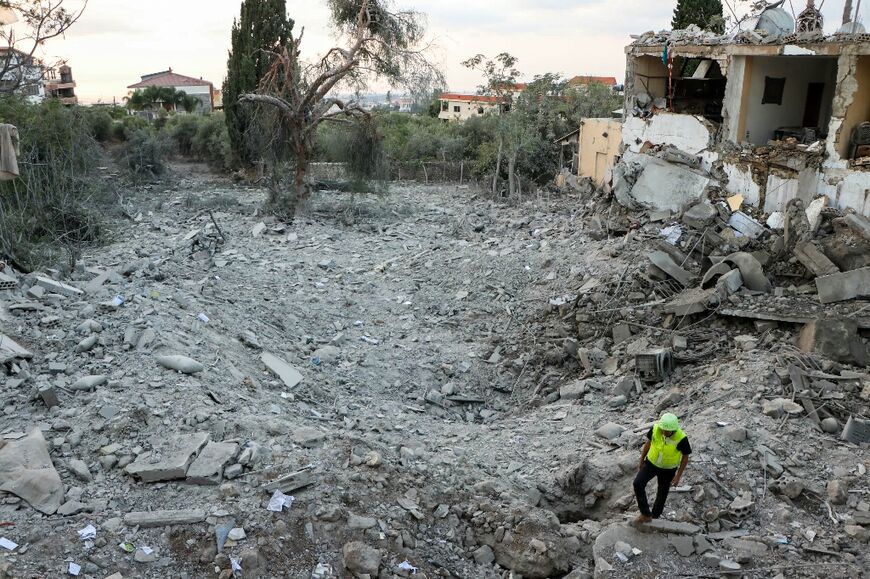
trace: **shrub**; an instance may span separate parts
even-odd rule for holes
[[[158,133],[146,128],[140,128],[127,133],[127,140],[121,148],[118,155],[120,164],[135,182],[152,180],[166,173],[166,160],[171,148],[171,143],[163,133]]]
[[[38,105],[29,104],[22,99],[6,95],[0,98],[0,118],[21,128],[21,154],[19,158],[20,178],[0,183],[0,254],[21,270],[28,271],[47,265],[57,265],[65,259],[68,269],[74,267],[83,247],[100,239],[102,230],[101,219],[113,202],[111,192],[102,180],[95,177],[96,168],[101,164],[101,151],[93,136],[92,118],[85,109],[64,107],[54,100]]]
[[[209,164],[213,168],[224,171],[231,169],[232,159],[232,153],[228,130],[223,113],[214,113],[204,117],[199,117],[198,127],[192,142],[192,151],[195,156]]]
[[[199,117],[184,114],[186,115],[173,115],[167,122],[165,128],[174,143],[177,153],[183,156],[191,156],[193,153],[193,142],[199,128]]]
[[[109,140],[112,135],[113,120],[109,113],[104,111],[89,111],[87,116],[89,123],[91,135],[99,142],[105,142]]]

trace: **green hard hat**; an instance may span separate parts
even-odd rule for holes
[[[677,416],[671,413],[666,413],[661,416],[659,421],[659,425],[661,429],[670,432],[679,430],[679,421]]]

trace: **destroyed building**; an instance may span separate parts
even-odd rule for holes
[[[747,203],[768,214],[782,211],[790,200],[800,198],[806,205],[818,196],[826,196],[830,206],[870,215],[870,35],[860,33],[825,35],[820,31],[789,32],[786,12],[767,12],[753,27],[725,37],[695,29],[639,35],[626,49],[627,58],[625,118],[622,130],[623,157],[614,169],[613,190],[621,202],[674,211],[700,198],[706,187],[717,187],[732,195],[742,195]],[[657,159],[645,154],[663,147],[674,149],[680,162]]]

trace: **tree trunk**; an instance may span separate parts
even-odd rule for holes
[[[508,167],[509,189],[509,197],[513,196],[516,191],[516,174],[515,170],[516,166],[517,152],[512,152],[508,158]]]
[[[492,185],[492,195],[496,196],[498,192],[497,189],[499,175],[501,167],[501,162],[503,151],[503,141],[504,140],[500,139],[496,165]]]

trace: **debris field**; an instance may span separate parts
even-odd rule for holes
[[[0,369],[3,417],[0,440],[0,577],[281,577],[428,577],[541,579],[549,577],[863,577],[870,569],[869,422],[867,247],[870,224],[864,217],[794,203],[773,225],[732,199],[705,199],[681,213],[624,209],[599,193],[544,194],[513,203],[490,199],[467,187],[397,183],[382,197],[320,192],[290,226],[259,214],[264,191],[193,173],[170,184],[145,187],[131,199],[130,220],[116,224],[112,243],[86,252],[70,276],[52,269],[24,275],[7,266],[0,280]],[[627,524],[637,513],[631,486],[646,431],[664,410],[678,414],[694,448],[681,488],[673,489],[663,518],[639,530]]]

